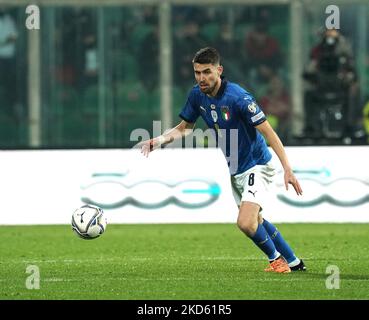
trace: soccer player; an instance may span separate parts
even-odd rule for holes
[[[284,179],[286,190],[291,183],[297,195],[302,195],[302,189],[293,172],[281,141],[268,122],[264,114],[251,94],[237,84],[228,81],[222,76],[223,68],[220,62],[220,55],[215,48],[206,47],[200,50],[195,54],[192,63],[197,84],[192,89],[180,114],[182,121],[174,128],[155,138],[140,143],[141,151],[146,157],[153,150],[185,136],[191,132],[198,117],[201,116],[214,133],[217,143],[226,138],[225,146],[222,150],[226,157],[230,154],[236,154],[237,160],[235,165],[229,164],[233,194],[239,208],[237,223],[239,228],[263,251],[268,258],[270,263],[266,271],[281,273],[287,273],[293,271],[306,270],[304,262],[296,256],[291,248],[274,225],[262,217],[261,212],[268,200],[268,187],[274,174],[274,169],[270,161],[272,157],[266,143],[264,136],[278,157],[284,169]],[[236,132],[236,143],[232,143],[232,132]]]

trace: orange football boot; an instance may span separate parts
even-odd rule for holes
[[[283,257],[280,257],[275,260],[270,262],[270,266],[263,271],[269,272],[286,273],[290,273],[291,271],[291,270],[287,263],[284,259]]]

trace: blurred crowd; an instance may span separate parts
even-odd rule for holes
[[[0,7],[0,78],[0,91],[3,108],[2,113],[11,114],[17,103],[16,78],[16,43],[18,35],[16,22],[12,15],[4,9]]]
[[[360,104],[358,76],[356,71],[354,57],[352,47],[350,43],[338,30],[333,29],[321,31],[318,43],[311,49],[310,56],[310,60],[303,75],[306,81],[305,94],[305,135],[309,135],[318,139],[325,138],[352,138],[360,129],[360,124],[361,116],[359,108]]]
[[[55,116],[53,112],[68,120],[63,121],[64,131],[72,132],[79,122],[91,121],[91,126],[98,121],[100,97],[99,84],[103,78],[108,93],[106,104],[110,106],[112,126],[118,135],[140,126],[150,125],[143,118],[160,118],[159,46],[160,42],[158,8],[151,6],[123,8],[105,8],[103,22],[96,8],[70,7],[58,9],[53,33],[45,33],[52,36],[43,39],[45,48],[55,48],[54,56],[50,50],[43,51],[43,97],[46,115]],[[205,46],[215,46],[221,53],[225,76],[231,81],[238,82],[254,95],[263,109],[272,125],[286,143],[294,143],[291,128],[294,120],[291,100],[289,54],[289,14],[285,7],[252,6],[241,6],[233,10],[225,10],[221,7],[175,6],[172,11],[172,48],[174,121],[178,121],[177,116],[194,81],[191,59],[198,49]],[[304,81],[304,129],[303,136],[315,139],[314,144],[323,139],[339,139],[357,136],[366,129],[369,136],[368,121],[369,107],[359,91],[359,80],[352,47],[349,39],[336,30],[321,31],[307,56],[302,77]],[[25,100],[19,101],[19,91],[25,91],[24,71],[18,71],[20,62],[19,25],[17,12],[0,9],[0,96],[2,100],[2,111],[17,119],[26,115]]]

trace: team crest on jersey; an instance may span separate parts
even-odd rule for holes
[[[228,121],[230,118],[230,114],[229,107],[227,106],[222,106],[221,108],[221,112],[222,118],[223,120]]]
[[[217,122],[218,118],[218,115],[216,111],[215,110],[211,110],[211,115],[213,119],[214,122]]]
[[[251,113],[255,113],[257,109],[257,106],[255,102],[252,102],[252,103],[248,105],[248,109]]]

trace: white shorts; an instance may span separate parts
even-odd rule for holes
[[[257,204],[263,209],[270,196],[269,193],[270,188],[273,182],[273,178],[275,174],[275,167],[269,162],[264,165],[257,165],[242,173],[231,177],[231,183],[232,187],[233,195],[238,206],[240,206],[240,202],[252,202]]]

